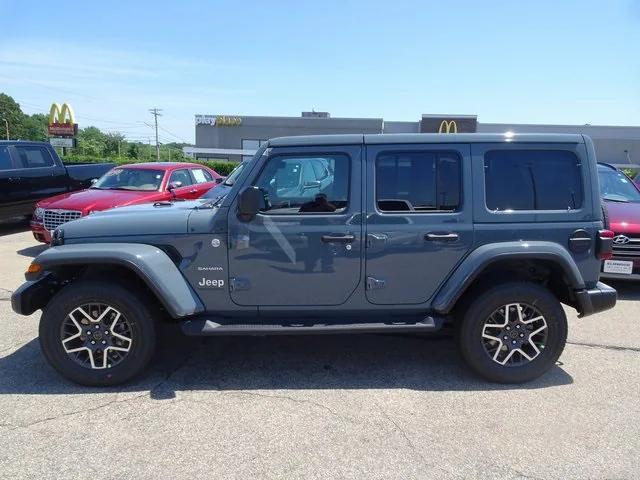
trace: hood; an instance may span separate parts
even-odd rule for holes
[[[65,241],[77,238],[95,238],[152,235],[166,235],[185,234],[188,230],[187,226],[189,217],[194,210],[205,202],[198,200],[193,201],[163,202],[125,207],[92,214],[71,222],[66,223],[60,227],[64,234]]]
[[[38,202],[38,206],[47,209],[55,209],[78,210],[86,214],[91,211],[101,211],[117,207],[147,202],[151,202],[166,198],[166,193],[155,191],[106,190],[94,189],[88,189],[59,195]]]
[[[628,203],[608,201],[604,201],[608,212],[610,227],[615,233],[631,233],[640,234],[640,203]]]

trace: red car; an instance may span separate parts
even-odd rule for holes
[[[126,165],[114,168],[105,174],[88,189],[59,195],[39,201],[36,206],[31,223],[31,229],[37,241],[50,243],[50,232],[63,223],[92,213],[117,207],[175,199],[196,199],[221,182],[224,178],[210,168],[198,164],[170,162],[155,162]]]
[[[603,262],[601,277],[606,278],[636,280],[640,280],[640,188],[622,172],[610,165],[599,163],[598,168],[601,194],[609,225],[608,228],[614,232],[613,245],[613,258]]]

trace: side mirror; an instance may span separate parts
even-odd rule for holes
[[[254,219],[261,207],[263,207],[265,202],[263,193],[261,189],[255,186],[250,186],[243,189],[239,194],[238,207],[238,216],[243,221],[248,222]]]
[[[222,183],[226,178],[227,177],[219,177],[215,179],[215,183],[218,184]]]
[[[170,182],[167,188],[168,191],[171,191],[178,188],[182,187],[182,182],[178,181],[173,181],[175,182]]]
[[[90,184],[92,185],[96,183],[99,180],[96,178],[94,178],[90,180]]]

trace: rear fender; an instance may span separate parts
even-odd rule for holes
[[[437,313],[449,313],[463,294],[482,273],[482,272],[493,264],[505,260],[543,260],[552,262],[560,267],[568,280],[570,288],[574,291],[580,291],[586,289],[581,273],[569,252],[557,243],[541,241],[504,242],[482,245],[469,254],[440,289],[435,297],[432,307]]]

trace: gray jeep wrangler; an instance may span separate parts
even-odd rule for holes
[[[113,385],[130,379],[143,370],[154,354],[157,320],[178,322],[186,335],[248,335],[375,332],[435,332],[445,324],[454,326],[460,350],[469,367],[489,381],[522,382],[536,378],[553,366],[562,352],[567,336],[567,320],[561,304],[573,307],[583,316],[614,307],[617,292],[598,280],[601,260],[611,254],[612,233],[604,229],[592,140],[582,135],[409,134],[405,135],[347,135],[276,138],[265,143],[251,160],[239,166],[224,182],[198,201],[166,202],[111,210],[68,223],[53,232],[52,247],[37,257],[26,272],[27,281],[12,296],[13,310],[26,316],[42,308],[39,333],[42,350],[49,363],[64,376],[84,385]]]

